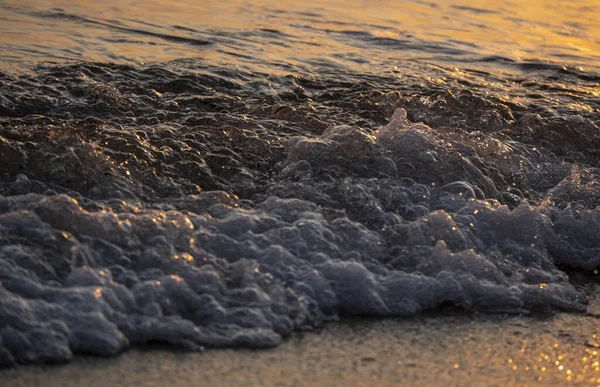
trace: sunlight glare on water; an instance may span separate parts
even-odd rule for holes
[[[596,20],[600,10],[599,1],[482,1],[473,6],[471,1],[322,1],[300,2],[286,0],[274,3],[260,0],[235,2],[191,1],[100,2],[86,1],[9,1],[0,1],[0,49],[6,59],[1,62],[22,66],[42,61],[57,62],[82,59],[123,63],[160,62],[185,57],[211,58],[223,61],[306,63],[328,61],[352,68],[378,67],[396,57],[418,59],[433,62],[471,63],[478,68],[504,61],[534,60],[570,64],[588,68],[597,67],[600,60],[600,27]]]

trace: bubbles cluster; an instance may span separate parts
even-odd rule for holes
[[[526,313],[586,310],[586,296],[571,284],[565,269],[592,272],[600,265],[599,171],[590,152],[576,149],[577,135],[559,151],[543,143],[532,143],[520,136],[551,130],[542,117],[515,116],[499,104],[483,104],[481,115],[494,116],[519,136],[476,129],[468,119],[459,125],[434,125],[438,113],[429,114],[430,124],[411,121],[439,108],[393,92],[346,100],[309,80],[281,78],[281,94],[251,97],[263,78],[248,91],[233,78],[165,69],[105,68],[91,65],[87,68],[51,70],[61,73],[28,80],[53,85],[64,81],[67,87],[23,91],[17,78],[7,83],[0,126],[0,363],[69,361],[75,353],[113,355],[133,345],[162,341],[193,350],[222,346],[273,347],[289,334],[349,315],[410,316],[428,310],[451,307],[479,312]],[[339,123],[348,104],[356,108],[344,125]],[[308,96],[294,106],[286,102],[290,94]]]

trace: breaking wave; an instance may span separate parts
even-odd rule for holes
[[[349,315],[404,316],[447,308],[494,313],[544,313],[560,310],[584,313],[587,296],[571,284],[567,272],[578,271],[593,275],[600,265],[600,183],[598,122],[593,120],[600,102],[597,97],[582,101],[565,89],[560,102],[547,87],[559,73],[580,90],[591,87],[595,79],[582,79],[577,71],[549,68],[538,83],[515,82],[501,93],[478,92],[474,85],[411,84],[409,63],[405,79],[339,73],[337,77],[300,75],[278,76],[181,61],[144,67],[98,64],[38,68],[34,75],[1,74],[0,109],[0,363],[69,361],[74,353],[115,354],[133,345],[162,341],[194,350],[224,346],[273,347],[289,334]],[[505,93],[521,94],[531,89],[529,103],[501,99]]]

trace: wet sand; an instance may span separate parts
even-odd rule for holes
[[[596,317],[570,314],[557,314],[545,317],[453,315],[407,319],[359,319],[329,324],[315,332],[294,335],[279,347],[269,350],[225,349],[207,351],[203,353],[191,353],[162,348],[139,349],[128,351],[115,358],[79,357],[71,364],[48,366],[25,366],[0,371],[2,386],[248,386],[317,386],[468,385],[595,385],[600,382],[598,326]]]

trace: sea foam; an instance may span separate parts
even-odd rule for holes
[[[162,341],[194,350],[218,346],[274,347],[291,333],[348,315],[407,316],[445,306],[484,312],[523,313],[557,310],[585,311],[586,298],[570,284],[562,267],[594,271],[600,260],[600,212],[596,211],[596,170],[575,167],[536,204],[526,202],[518,189],[504,192],[472,162],[474,158],[457,148],[456,138],[442,135],[426,125],[409,122],[405,110],[397,108],[388,124],[374,131],[346,125],[328,127],[320,136],[289,138],[286,160],[266,190],[263,199],[250,205],[229,192],[209,191],[173,199],[162,209],[144,207],[135,201],[118,200],[87,210],[71,195],[39,191],[24,173],[16,177],[13,196],[0,197],[0,363],[70,360],[75,352],[112,355],[130,346]],[[498,159],[497,169],[539,182],[540,166],[522,164],[521,155],[506,144],[482,135],[469,135],[463,141],[478,158]]]

